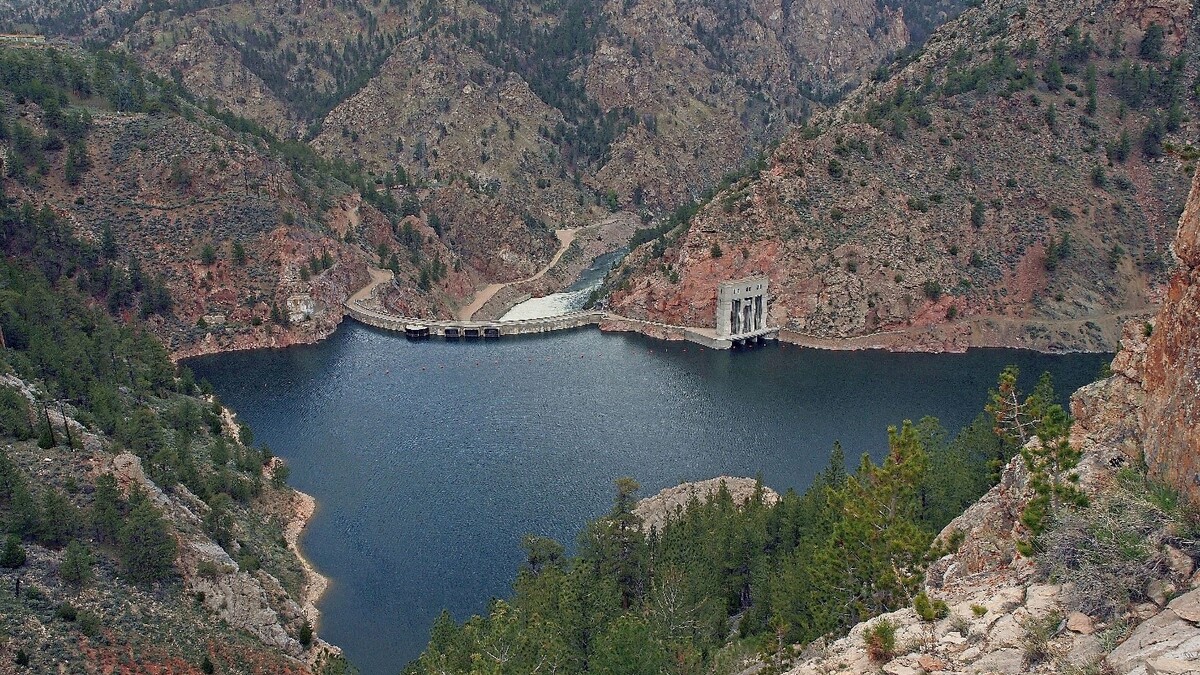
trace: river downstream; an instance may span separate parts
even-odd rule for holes
[[[711,351],[697,346],[585,329],[542,336],[471,342],[414,341],[349,322],[324,343],[282,350],[233,353],[193,359],[188,363],[291,468],[291,484],[317,498],[318,510],[301,541],[307,555],[332,583],[321,604],[323,637],[341,646],[366,675],[395,674],[424,647],[432,620],[446,606],[459,619],[484,610],[489,597],[505,595],[521,559],[520,536],[527,532],[553,536],[570,545],[583,523],[608,509],[615,477],[633,475],[647,495],[667,486],[722,474],[757,475],[776,490],[803,489],[825,465],[832,442],[841,440],[853,465],[862,451],[880,457],[886,448],[886,426],[931,413],[954,431],[979,413],[1000,369],[1012,362],[1022,367],[1026,389],[1043,369],[1052,371],[1060,394],[1093,380],[1106,356],[1079,354],[1054,356],[1013,350],[973,350],[965,354],[894,354],[882,352],[827,352],[776,344],[745,352]]]

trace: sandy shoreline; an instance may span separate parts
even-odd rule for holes
[[[294,495],[292,499],[293,515],[285,526],[284,537],[289,549],[297,556],[305,573],[306,578],[299,602],[306,617],[315,630],[319,627],[320,612],[317,604],[330,585],[329,579],[319,572],[304,555],[299,545],[299,537],[316,511],[316,500],[311,496],[293,488]]]

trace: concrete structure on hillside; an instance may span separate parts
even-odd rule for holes
[[[768,330],[768,278],[759,276],[722,282],[718,285],[716,309],[716,337],[733,341],[756,337]]]
[[[316,301],[308,294],[294,294],[287,299],[286,305],[289,316],[289,321],[294,324],[310,320],[316,312]]]

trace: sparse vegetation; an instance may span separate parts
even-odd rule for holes
[[[886,619],[880,619],[872,624],[864,634],[864,645],[870,660],[880,663],[890,661],[896,654],[895,624]]]
[[[1050,642],[1060,630],[1063,622],[1062,615],[1058,613],[1052,612],[1042,617],[1030,616],[1022,622],[1022,628],[1026,631],[1022,641],[1022,653],[1026,666],[1035,666],[1054,657]]]

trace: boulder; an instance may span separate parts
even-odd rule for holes
[[[1152,579],[1146,586],[1145,593],[1147,597],[1159,607],[1165,606],[1176,590],[1175,586],[1170,582],[1159,579]]]
[[[1068,614],[1066,627],[1073,632],[1085,635],[1089,635],[1093,633],[1095,629],[1092,618],[1081,612],[1075,611]]]
[[[990,652],[966,668],[967,673],[983,675],[983,674],[1020,675],[1026,672],[1023,653],[1020,649],[1006,648]]]
[[[1148,660],[1146,664],[1146,669],[1147,675],[1200,675],[1200,664],[1197,659],[1187,659],[1167,658],[1153,658]]]
[[[1076,635],[1065,657],[1067,663],[1082,667],[1097,663],[1104,655],[1104,648],[1099,638],[1093,635]]]
[[[1195,568],[1194,562],[1189,555],[1172,546],[1166,546],[1166,557],[1168,566],[1173,574],[1179,581],[1188,581],[1192,575]]]
[[[1169,609],[1182,619],[1194,624],[1200,624],[1200,589],[1197,589],[1173,599],[1168,605]]]
[[[1153,659],[1175,659],[1196,662],[1196,655],[1200,653],[1200,628],[1182,619],[1172,609],[1167,609],[1140,624],[1129,637],[1106,657],[1106,662],[1119,675],[1147,672],[1146,665]]]
[[[1040,617],[1047,615],[1061,607],[1060,599],[1062,587],[1057,585],[1032,585],[1027,589],[1025,606],[1031,615]]]

